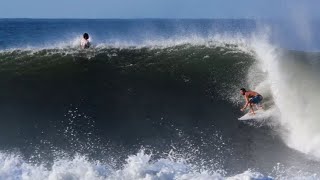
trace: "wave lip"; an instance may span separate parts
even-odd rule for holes
[[[250,37],[244,36],[240,34],[215,34],[204,36],[197,34],[189,34],[186,36],[160,37],[148,37],[138,41],[111,39],[103,41],[98,42],[92,41],[92,50],[96,49],[113,48],[165,48],[184,45],[199,46],[203,45],[206,46],[223,46],[232,44],[237,45],[241,48],[242,51],[248,51],[250,42]],[[81,50],[80,43],[81,37],[76,36],[69,39],[67,39],[57,42],[48,43],[40,45],[34,45],[16,46],[4,49],[0,49],[0,52],[13,51],[17,50],[22,51],[32,51],[51,50],[55,49],[57,50],[76,49]]]

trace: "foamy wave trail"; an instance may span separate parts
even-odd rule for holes
[[[0,155],[0,179],[6,179],[25,180],[29,179],[38,180],[52,179],[81,180],[103,180],[101,179],[110,180],[118,179],[127,180],[149,180],[153,179],[180,180],[186,179],[193,180],[210,180],[227,179],[231,180],[235,179],[240,180],[250,179],[265,180],[270,180],[272,178],[249,170],[243,173],[228,177],[218,172],[198,171],[193,169],[192,165],[186,163],[183,159],[176,161],[170,158],[160,159],[151,162],[151,155],[143,152],[145,151],[141,151],[135,155],[129,156],[126,160],[126,162],[121,169],[114,169],[107,164],[102,163],[98,161],[93,162],[89,161],[86,157],[78,155],[71,159],[61,159],[55,160],[51,167],[47,167],[41,164],[34,164],[24,160],[19,156],[2,153]]]

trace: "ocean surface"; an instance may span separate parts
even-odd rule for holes
[[[320,179],[320,118],[319,114],[320,100],[320,34],[320,21],[306,21],[301,22],[285,20],[230,20],[226,19],[180,20],[145,19],[129,20],[110,19],[106,20],[0,19],[0,179],[25,180],[61,179],[72,180],[118,179],[125,180],[157,180],[260,179]],[[255,121],[237,121],[244,113],[239,111],[245,102],[238,90],[243,87],[256,91],[264,96],[264,107],[273,111],[263,118]],[[92,47],[84,50],[79,48],[81,35],[85,32],[89,33]]]

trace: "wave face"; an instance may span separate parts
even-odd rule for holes
[[[31,41],[31,47],[21,48],[18,40],[0,51],[0,122],[0,179],[249,179],[318,179],[319,165],[318,121],[317,110],[319,103],[317,94],[318,84],[319,54],[274,48],[267,33],[251,33],[254,22],[240,34],[234,35],[219,34],[210,35],[206,30],[200,35],[181,34],[177,37],[173,30],[153,38],[127,41],[118,38],[112,43],[97,42],[93,49],[79,50],[75,40],[42,47],[42,42]],[[236,119],[243,114],[238,110],[244,101],[238,92],[241,87],[259,91],[264,97],[266,107],[275,109],[272,116],[260,121],[240,122]],[[244,22],[238,22],[238,28]],[[171,27],[174,22],[166,24]],[[226,23],[220,27],[228,27]]]
[[[172,126],[178,128],[184,128],[193,134],[194,128],[212,126],[212,117],[216,117],[214,121],[224,127],[230,126],[225,121],[225,115],[232,121],[237,115],[233,113],[235,107],[231,105],[239,99],[237,92],[239,86],[246,83],[246,75],[248,67],[254,62],[253,57],[250,53],[242,52],[237,45],[213,46],[184,44],[178,46],[159,48],[105,48],[90,50],[85,52],[72,49],[48,49],[36,51],[25,51],[17,50],[4,52],[0,54],[2,68],[0,81],[6,85],[2,90],[1,94],[4,106],[2,114],[7,123],[16,129],[16,143],[20,144],[26,136],[28,141],[38,136],[43,138],[47,135],[51,142],[60,139],[59,135],[64,135],[64,125],[75,125],[75,131],[79,130],[77,138],[86,138],[85,133],[97,133],[101,136],[131,144],[135,144],[141,140],[136,140],[147,137],[143,141],[154,141],[158,136],[165,139]],[[55,145],[69,144],[69,142],[58,141]],[[87,123],[95,125],[94,129],[89,128]],[[4,130],[2,135],[7,136],[9,132]],[[8,144],[16,144],[12,138]]]

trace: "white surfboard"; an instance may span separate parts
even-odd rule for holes
[[[269,117],[269,113],[266,113],[266,111],[262,109],[258,109],[260,110],[255,110],[255,114],[251,114],[250,112],[247,113],[243,116],[237,119],[243,121],[247,120],[262,119],[267,117],[268,115]]]

